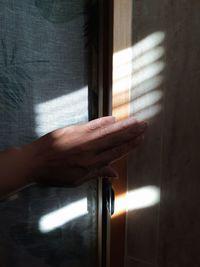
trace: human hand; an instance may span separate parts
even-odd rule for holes
[[[30,176],[30,181],[42,184],[73,186],[79,185],[86,181],[96,177],[116,177],[118,173],[109,165],[114,161],[125,155],[130,151],[138,146],[143,139],[143,135],[147,127],[146,122],[138,122],[133,118],[129,118],[125,120],[116,122],[114,117],[110,116],[97,119],[81,125],[76,125],[63,128],[54,131],[44,136],[30,144],[25,146],[24,149],[29,156],[31,155],[33,165],[32,172]]]

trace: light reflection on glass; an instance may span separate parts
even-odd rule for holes
[[[88,207],[87,198],[85,198],[78,201],[68,205],[64,207],[54,211],[48,214],[43,216],[39,221],[39,229],[42,233],[46,233],[55,229],[69,222],[70,221],[87,214],[88,212]]]

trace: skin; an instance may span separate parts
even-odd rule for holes
[[[116,122],[114,117],[109,116],[97,119],[84,124],[67,127],[56,130],[42,137],[31,143],[18,148],[14,148],[0,152],[0,197],[4,197],[34,183],[46,185],[73,187],[100,176],[107,177],[117,177],[117,174],[110,164],[128,153],[139,145],[143,139],[145,130],[148,128],[146,122],[139,122],[133,118],[129,118],[125,120]]]

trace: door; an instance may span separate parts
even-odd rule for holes
[[[101,110],[103,106],[103,92],[105,81],[103,72],[103,52],[99,53],[106,43],[101,41],[102,21],[106,16],[101,16],[103,2],[82,0],[55,1],[51,0],[40,1],[36,0],[9,0],[0,2],[0,141],[0,149],[4,149],[25,144],[57,128],[90,120],[103,114]],[[51,187],[31,186],[5,200],[0,203],[0,252],[1,266],[12,267],[55,267],[69,266],[74,267],[81,267],[99,266],[103,262],[102,255],[102,231],[106,231],[107,223],[102,227],[104,219],[102,213],[103,202],[106,198],[102,193],[102,184],[100,180],[95,180],[73,189]]]

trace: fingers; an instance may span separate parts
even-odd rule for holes
[[[123,145],[122,144],[132,140],[138,136],[142,135],[145,131],[147,127],[147,124],[144,122],[135,122],[133,125],[127,128],[123,129],[122,130],[112,134],[112,136],[108,136],[107,138],[103,138],[98,140],[95,142],[96,148],[96,152],[99,153],[103,152],[105,150],[111,149],[117,146]]]
[[[103,117],[82,125],[78,125],[76,130],[74,130],[72,134],[68,134],[71,128],[72,127],[66,128],[66,132],[60,143],[64,145],[65,144],[70,148],[75,148],[80,149],[80,148],[84,151],[91,151],[95,154],[114,147],[124,143],[133,138],[143,133],[146,127],[146,123],[142,122],[138,122],[137,120],[132,117],[122,121],[115,122],[115,118],[111,116],[107,117]]]
[[[125,120],[116,122],[108,125],[106,127],[100,128],[95,131],[88,137],[89,139],[87,146],[92,150],[96,151],[96,153],[99,153],[105,150],[113,148],[116,146],[119,146],[125,142],[127,142],[141,134],[143,134],[147,127],[147,124],[144,122],[140,122],[135,119],[135,118],[132,117]]]
[[[68,147],[76,147],[78,150],[81,146],[84,150],[90,150],[90,144],[95,141],[96,137],[94,134],[95,133],[108,126],[115,123],[115,117],[111,116],[107,116],[105,117],[99,118],[86,123],[70,127],[66,127],[65,130],[65,135],[63,139],[63,143],[68,145]],[[74,132],[71,134],[72,130]]]
[[[104,127],[111,124],[115,122],[115,117],[111,116],[107,116],[105,117],[99,118],[91,121],[85,124],[86,130],[87,132],[91,132],[103,127]]]
[[[93,138],[97,139],[104,138],[105,141],[107,137],[108,138],[112,135],[116,133],[121,132],[136,126],[139,123],[135,118],[131,117],[127,119],[126,120],[118,121],[115,123],[108,125],[106,126],[108,127],[101,128],[93,134]]]
[[[137,147],[142,141],[144,139],[143,136],[140,136],[135,139],[113,149],[106,151],[102,153],[96,158],[91,166],[86,169],[91,169],[91,171],[84,177],[80,180],[79,179],[78,184],[81,184],[93,178],[99,177],[116,178],[118,177],[118,174],[109,164],[125,155],[133,149]]]
[[[98,155],[94,162],[94,168],[100,168],[103,166],[107,165],[120,158],[124,156],[134,149],[142,142],[144,138],[143,135],[142,136],[138,136],[136,139],[126,142],[126,143],[119,146],[113,148],[109,150],[105,151]]]

